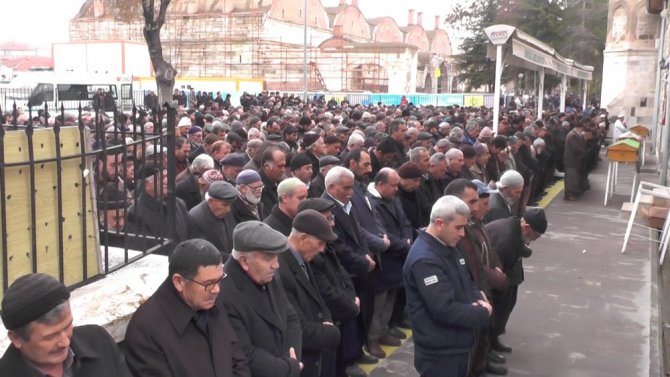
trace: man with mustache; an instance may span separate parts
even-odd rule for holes
[[[128,364],[134,376],[167,376],[180,377],[213,376],[249,376],[248,363],[229,321],[222,303],[220,283],[225,276],[222,263],[222,255],[210,242],[200,239],[193,239],[178,244],[169,260],[169,275],[149,300],[140,306],[129,322],[125,340]]]

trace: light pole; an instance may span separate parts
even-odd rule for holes
[[[519,73],[518,76],[518,86],[517,91],[520,96],[523,96],[523,90],[522,85],[524,77],[524,75],[523,73]]]
[[[304,0],[304,33],[303,56],[303,100],[307,103],[307,0]]]

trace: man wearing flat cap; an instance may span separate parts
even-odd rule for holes
[[[275,274],[279,268],[278,255],[288,250],[287,238],[266,224],[256,221],[247,221],[236,226],[233,235],[234,251],[223,267],[228,276],[221,284],[224,304],[234,330],[250,363],[251,375],[255,377],[298,377],[301,371],[300,353],[302,349],[302,332],[297,314],[287,298],[281,283]]]
[[[190,221],[185,203],[181,199],[176,198],[175,226],[174,230],[168,228],[166,199],[168,194],[167,183],[167,169],[162,170],[150,163],[146,163],[140,170],[139,176],[143,190],[134,204],[127,209],[125,222],[128,232],[140,235],[148,235],[157,238],[165,238],[180,242],[190,238],[195,234],[195,229]]]
[[[364,371],[354,363],[358,359],[365,340],[363,334],[362,323],[357,317],[360,312],[360,301],[356,294],[353,282],[349,274],[341,264],[336,254],[333,242],[328,242],[323,253],[316,255],[309,263],[319,291],[336,325],[340,329],[341,337],[336,366],[336,375],[341,376],[345,374],[351,377],[365,375]],[[335,226],[335,222],[332,210],[335,205],[334,201],[321,198],[310,198],[301,203],[298,209],[299,213],[309,209],[315,210],[328,220],[331,228]]]
[[[225,261],[232,251],[232,233],[236,224],[232,215],[230,214],[232,202],[238,197],[238,192],[236,188],[228,182],[222,181],[218,181],[211,184],[205,196],[205,200],[189,211],[190,218],[194,225],[197,232],[197,237],[205,239],[212,243],[224,256]]]
[[[317,255],[323,253],[327,242],[331,242],[338,238],[331,229],[329,221],[317,211],[311,209],[307,209],[298,214],[293,220],[291,233],[288,237],[289,252],[284,253],[279,256],[279,273],[283,287],[289,300],[295,309],[300,321],[302,329],[302,360],[304,367],[301,376],[306,377],[335,377],[335,362],[336,350],[340,341],[340,333],[338,328],[334,325],[332,317],[321,295],[311,268],[309,264]]]
[[[243,154],[239,153],[231,153],[226,156],[220,160],[221,167],[221,171],[226,181],[232,184],[235,184],[237,176],[243,169],[245,162]]]
[[[220,282],[226,275],[223,270],[221,253],[207,240],[193,239],[180,243],[174,250],[169,261],[169,275],[152,296],[138,308],[128,324],[125,341],[128,365],[135,377],[153,376],[194,377],[210,376],[219,377],[235,377],[250,376],[249,365],[241,344],[232,328],[222,301]]]
[[[325,190],[325,176],[332,167],[340,165],[341,161],[338,157],[334,156],[327,155],[319,159],[318,171],[316,177],[312,179],[309,185],[308,192],[308,196],[311,198],[320,198]]]
[[[31,377],[44,376],[63,377],[67,376],[80,377],[98,376],[103,377],[131,377],[130,371],[111,336],[101,326],[91,325],[73,327],[73,318],[69,302],[70,294],[66,287],[51,276],[39,272],[18,277],[3,295],[1,317],[11,343],[0,360],[0,376]]]
[[[493,221],[485,225],[485,230],[489,237],[492,247],[496,252],[502,265],[502,270],[507,275],[508,287],[504,290],[493,290],[493,305],[496,309],[493,314],[491,328],[491,347],[498,352],[511,352],[511,348],[501,343],[498,338],[504,331],[510,315],[516,303],[518,287],[524,280],[524,274],[522,260],[531,256],[532,251],[527,245],[536,240],[546,231],[548,225],[544,210],[540,208],[530,208],[524,212],[522,218],[512,217]]]

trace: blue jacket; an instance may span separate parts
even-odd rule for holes
[[[474,344],[474,329],[488,325],[489,317],[486,308],[471,304],[482,298],[480,293],[474,286],[465,261],[457,249],[445,245],[423,230],[419,230],[419,235],[410,250],[403,268],[403,274],[416,352],[429,356],[437,356],[470,352]]]

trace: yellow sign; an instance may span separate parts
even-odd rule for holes
[[[435,71],[435,77],[437,78],[441,77],[441,70],[440,68],[436,68]]]
[[[482,96],[464,96],[464,106],[467,107],[480,107],[484,105],[484,97]]]

